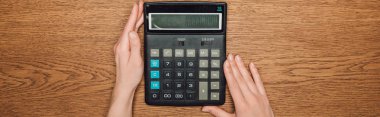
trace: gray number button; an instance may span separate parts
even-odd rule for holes
[[[208,49],[200,49],[199,56],[200,57],[208,57]]]
[[[219,82],[211,82],[211,89],[219,89]]]
[[[207,79],[208,77],[208,71],[199,71],[199,79]]]
[[[219,71],[211,71],[211,79],[219,79]]]
[[[202,68],[208,68],[208,60],[200,60],[199,63],[199,67]]]
[[[211,100],[219,100],[219,93],[217,92],[211,92]]]
[[[175,57],[184,57],[184,50],[182,49],[175,49]]]
[[[166,57],[172,57],[172,49],[164,49],[163,52],[163,56]]]
[[[220,68],[220,60],[211,60],[211,67],[214,68]]]
[[[220,50],[218,49],[212,49],[211,52],[211,57],[220,57]]]
[[[159,49],[151,49],[150,52],[150,56],[153,57],[159,57]]]
[[[187,49],[187,57],[195,57],[195,49]]]

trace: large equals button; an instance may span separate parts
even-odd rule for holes
[[[207,100],[208,98],[208,83],[206,82],[199,82],[199,100]]]

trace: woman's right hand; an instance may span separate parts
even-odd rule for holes
[[[263,84],[258,73],[257,69],[253,63],[249,63],[250,72],[248,71],[239,55],[235,56],[231,54],[227,56],[229,57],[224,63],[224,71],[228,86],[234,102],[235,108],[235,113],[231,114],[215,106],[206,106],[202,108],[202,112],[207,112],[217,117],[273,117],[274,115],[269,103]]]

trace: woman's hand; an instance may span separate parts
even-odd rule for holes
[[[115,57],[116,65],[116,81],[113,93],[111,105],[108,115],[110,117],[132,117],[132,104],[135,91],[142,78],[143,74],[143,67],[144,65],[141,54],[141,46],[140,39],[137,33],[138,29],[143,23],[143,1],[141,0],[133,5],[133,8],[130,16],[122,34],[121,37],[115,45],[114,48]]]
[[[217,117],[274,117],[273,112],[270,106],[266,93],[258,72],[254,64],[252,63],[249,64],[250,72],[246,68],[240,56],[234,56],[230,54],[224,64],[224,71],[229,88],[231,94],[235,105],[235,114],[228,113],[221,109],[215,106],[204,106],[201,111],[208,112]]]

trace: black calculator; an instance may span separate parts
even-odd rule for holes
[[[225,101],[225,89],[226,83],[223,71],[223,63],[226,58],[226,29],[227,7],[226,3],[218,2],[148,2],[144,4],[144,33],[144,43],[145,48],[144,52],[145,68],[145,102],[150,105],[188,106],[203,105],[222,105]]]

